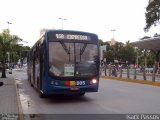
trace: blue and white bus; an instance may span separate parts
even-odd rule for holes
[[[28,57],[28,79],[30,83],[33,87],[37,88],[40,93],[40,97],[44,97],[45,95],[60,94],[70,94],[75,93],[79,95],[83,95],[87,92],[97,92],[99,83],[99,62],[100,64],[99,55],[99,46],[98,37],[96,34],[78,31],[62,30],[47,30],[34,45],[29,52]]]

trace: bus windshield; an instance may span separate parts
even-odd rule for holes
[[[74,77],[83,76],[92,76],[97,74],[98,70],[98,65],[97,61],[98,57],[98,47],[96,44],[80,43],[72,43],[66,42],[60,41],[62,42],[49,42],[49,71],[50,75],[62,77],[69,76],[76,76]]]

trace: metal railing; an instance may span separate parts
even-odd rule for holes
[[[141,68],[131,68],[128,66],[125,68],[118,67],[114,66],[106,65],[108,66],[101,66],[100,73],[103,76],[110,76],[124,78],[136,79],[139,80],[137,79],[142,80],[147,80],[155,82],[156,81],[160,81],[160,75],[158,71],[159,71],[159,69],[156,73],[155,70],[155,68],[144,68],[146,67],[139,69]]]

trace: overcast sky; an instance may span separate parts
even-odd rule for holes
[[[1,5],[0,10],[0,30],[8,28],[7,20],[12,23],[9,27],[12,34],[19,35],[24,41],[28,41],[30,47],[39,39],[40,29],[44,28],[51,29],[49,28],[62,29],[62,22],[59,18],[63,18],[68,19],[63,22],[63,29],[83,31],[95,33],[104,41],[109,41],[113,37],[113,33],[111,30],[115,29],[116,30],[114,34],[115,40],[126,43],[125,42],[129,40],[131,41],[136,41],[140,38],[146,35],[152,36],[159,28],[153,28],[147,33],[144,32],[143,29],[145,25],[145,9],[148,3],[148,0],[0,0]]]

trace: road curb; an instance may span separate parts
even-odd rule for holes
[[[14,81],[14,83],[15,85],[17,98],[18,108],[19,120],[24,120],[24,118],[22,106],[21,104],[19,95],[17,86],[16,81],[13,77]]]
[[[141,80],[137,79],[139,80],[136,79],[124,78],[119,77],[105,76],[101,76],[101,78],[105,78],[113,80],[117,80],[127,82],[136,83],[149,85],[156,86],[160,86],[160,82],[154,82],[145,80]]]

